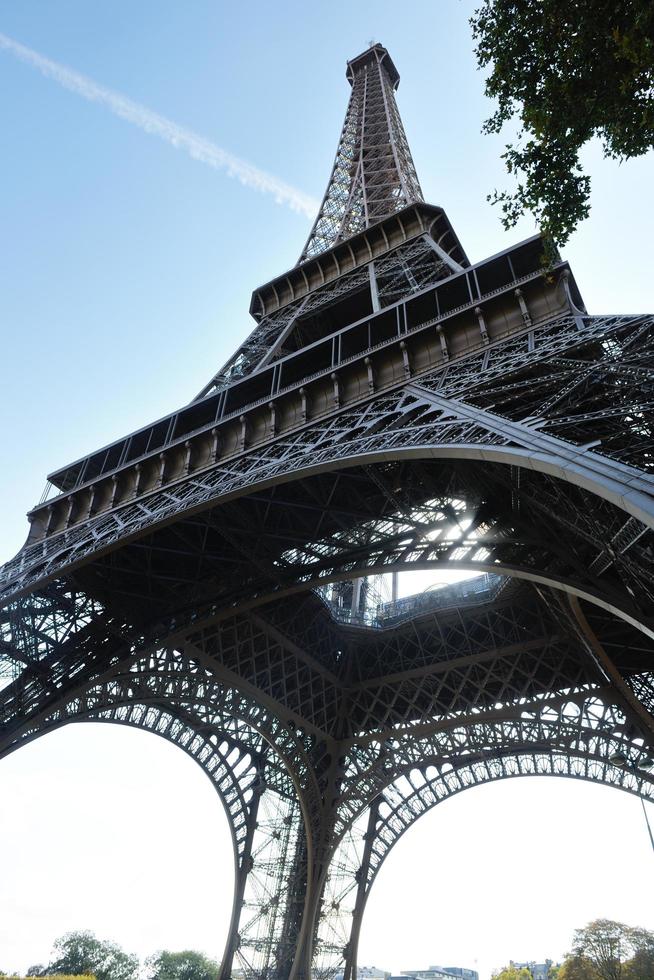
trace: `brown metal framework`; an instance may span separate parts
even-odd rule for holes
[[[355,976],[359,929],[370,888],[393,843],[428,809],[465,788],[495,779],[543,773],[595,780],[654,800],[654,443],[652,432],[654,316],[589,316],[566,261],[545,270],[538,236],[471,266],[443,210],[424,204],[393,94],[400,78],[384,47],[376,44],[347,65],[352,94],[327,193],[299,264],[253,294],[254,331],[192,403],[50,475],[50,490],[31,512],[28,542],[0,571],[0,755],[70,721],[102,721],[141,727],[188,751],[212,780],[228,816],[234,843],[237,885],[221,980],[238,968],[247,980]],[[371,577],[410,569],[468,570],[479,577],[416,597],[372,603]]]
[[[411,204],[424,200],[394,95],[399,82],[399,75],[386,49],[376,44],[348,63],[347,74],[352,90],[330,180],[317,217],[301,256],[302,261],[323,251]]]

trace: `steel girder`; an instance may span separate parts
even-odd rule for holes
[[[350,63],[348,74],[352,90],[330,180],[317,217],[299,260],[300,264],[414,203],[424,200],[394,95],[398,80],[387,52],[381,45],[374,45],[369,52]],[[246,341],[200,393],[199,398],[218,390],[279,354],[280,347],[299,318],[345,294],[376,280],[379,286],[378,300],[382,306],[448,274],[457,266],[437,242],[427,243],[421,238],[401,250],[396,251],[337,279],[331,286],[316,290],[305,300],[287,305],[280,311],[263,318]]]
[[[348,64],[348,76],[352,90],[330,180],[316,220],[299,261],[327,249],[337,241],[349,238],[359,230],[423,197],[394,95],[399,78],[386,49],[378,43]]]
[[[261,318],[252,332],[198,395],[197,400],[225,389],[232,382],[315,340],[319,335],[322,314],[335,304],[349,296],[371,289],[374,295],[373,305],[382,309],[397,301],[443,280],[462,267],[426,232],[415,237],[405,245],[386,250],[373,260],[368,255],[366,261],[353,270],[328,281],[302,298],[288,303]]]
[[[246,980],[330,979],[338,969],[354,974],[359,930],[368,894],[386,854],[415,819],[451,794],[490,780],[540,772],[589,779],[654,799],[654,498],[651,376],[654,369],[653,316],[587,316],[565,262],[543,275],[533,239],[471,268],[443,211],[418,202],[423,200],[393,95],[399,76],[385,49],[375,44],[348,65],[352,94],[332,176],[300,265],[254,293],[255,331],[189,407],[95,454],[53,476],[62,496],[34,510],[31,540],[0,574],[0,756],[61,725],[77,721],[115,722],[157,733],[190,754],[213,781],[232,829],[236,874],[233,909],[221,980],[237,965]],[[363,618],[337,616],[332,585],[391,571],[445,568],[486,573],[473,590],[458,587]]]
[[[403,834],[422,816],[439,803],[466,789],[492,781],[520,776],[550,775],[601,782],[653,800],[652,780],[643,781],[642,775],[627,758],[617,752],[615,765],[606,756],[572,752],[568,746],[558,751],[551,748],[532,749],[524,746],[505,755],[479,756],[470,761],[444,762],[441,757],[431,765],[414,767],[390,784],[344,834],[333,858],[325,888],[324,913],[315,946],[313,972],[317,976],[332,975],[339,968],[347,978],[355,975],[359,934],[368,897],[383,862]],[[570,702],[568,710],[578,711],[577,702]],[[595,706],[602,710],[599,700]]]
[[[615,691],[592,680],[593,670],[583,670],[583,657],[577,653],[576,661],[556,676],[561,656],[548,657],[544,643],[541,664],[549,671],[549,695],[545,683],[535,694],[529,679],[536,670],[522,662],[515,648],[454,658],[448,672],[450,697],[468,685],[476,686],[479,699],[472,711],[425,712],[425,721],[404,728],[396,723],[376,732],[368,727],[365,739],[354,735],[323,744],[217,680],[222,668],[214,650],[200,654],[195,644],[189,644],[183,653],[164,649],[133,655],[103,676],[79,683],[70,700],[40,718],[38,728],[23,726],[20,738],[25,739],[74,720],[114,721],[151,730],[184,749],[207,771],[224,802],[234,833],[237,860],[237,893],[228,957],[236,954],[240,968],[253,977],[287,973],[304,941],[304,958],[315,957],[315,975],[328,975],[355,949],[356,935],[340,946],[340,938],[352,927],[357,933],[366,897],[387,851],[414,819],[447,796],[487,780],[529,773],[565,774],[595,780],[653,797],[654,775],[648,768],[653,757],[615,697]],[[416,663],[426,665],[435,630],[441,636],[444,625],[429,617],[406,671],[415,682]],[[492,610],[477,610],[466,627],[469,640],[483,646],[479,623],[488,630],[485,620]],[[373,639],[372,674],[391,652],[379,649],[380,638]],[[283,902],[291,895],[301,899],[289,934],[289,905]],[[519,628],[516,613],[499,614],[510,634]],[[510,677],[502,676],[498,661],[503,657],[512,664]],[[361,822],[369,824],[367,838],[356,848]],[[537,647],[523,641],[523,662]],[[545,627],[541,611],[534,607],[537,630]],[[653,678],[640,674],[652,697]],[[313,876],[306,877],[310,853],[314,861]],[[493,691],[492,673],[504,688]],[[302,879],[293,892],[290,879]],[[445,638],[444,647],[452,649],[452,638]],[[18,747],[15,739],[4,751]],[[307,774],[312,770],[319,789]],[[339,757],[331,761],[325,749]]]
[[[0,757],[10,753],[31,740],[68,723],[83,721],[114,722],[156,733],[188,753],[208,775],[224,806],[232,834],[235,862],[235,887],[232,920],[223,962],[223,976],[230,976],[234,955],[245,969],[254,961],[265,963],[267,971],[282,958],[277,968],[283,972],[292,956],[295,936],[283,937],[291,910],[300,920],[305,899],[302,890],[288,891],[288,858],[295,852],[304,822],[303,805],[315,814],[317,807],[312,768],[308,760],[309,741],[298,732],[291,730],[254,700],[218,682],[203,655],[164,648],[130,649],[104,673],[80,672],[54,702],[46,690],[18,715],[14,707],[11,722],[3,724],[0,737]],[[16,705],[16,690],[6,689],[3,693],[8,706]]]
[[[4,647],[18,676],[3,690],[3,751],[75,718],[115,720],[153,729],[193,754],[213,778],[233,826],[237,865],[236,891],[224,973],[235,959],[248,977],[328,975],[340,964],[352,971],[364,903],[384,854],[404,829],[435,801],[478,781],[531,772],[566,772],[651,796],[652,725],[651,619],[649,431],[643,389],[652,323],[646,318],[567,318],[497,349],[483,361],[409,379],[399,391],[364,399],[359,407],[302,429],[286,458],[250,459],[247,469],[220,473],[236,483],[210,488],[221,506],[186,511],[171,488],[160,499],[178,519],[174,525],[150,522],[139,504],[140,537],[79,566],[72,578],[45,580],[33,564],[4,614]],[[311,589],[328,581],[390,569],[443,565],[504,572],[537,584],[493,594],[491,603],[436,611],[388,632],[339,627]],[[602,454],[580,445],[580,434],[602,426]],[[584,621],[549,589],[586,599]],[[613,406],[609,428],[596,409],[598,388]],[[149,601],[151,616],[139,622],[129,598]],[[57,552],[52,568],[66,571],[73,553]],[[122,619],[112,611],[121,594],[126,602]],[[523,351],[531,346],[540,356],[527,363]],[[94,551],[102,537],[96,526],[91,537]],[[361,822],[369,828],[365,839],[357,841]],[[407,778],[416,791],[404,801]]]
[[[243,453],[227,465],[190,475],[132,505],[127,505],[25,549],[1,570],[5,599],[55,577],[137,535],[142,535],[161,524],[255,490],[337,468],[409,457],[497,461],[505,466],[550,475],[592,493],[627,515],[603,546],[618,535],[616,554],[624,554],[620,536],[629,548],[653,521],[650,412],[647,401],[647,362],[652,359],[652,317],[585,318],[580,322],[571,317],[540,327],[540,350],[535,337],[511,339],[493,351],[376,397],[364,398],[356,408],[334,413],[299,428],[295,435]],[[599,440],[589,440],[588,406],[579,390],[551,405],[551,388],[561,385],[561,376],[577,378],[579,357],[593,361],[585,386],[589,403],[597,405],[596,385],[618,401],[610,418],[596,418],[594,431],[602,431]],[[521,392],[527,397],[528,418],[514,421],[510,398],[516,402]],[[613,347],[626,351],[629,363],[623,370],[615,367]],[[573,426],[587,440],[580,444],[557,433],[565,427],[568,437]],[[606,447],[604,454],[588,447],[589,441]],[[644,469],[629,463],[639,453]],[[538,397],[551,412],[539,414]],[[502,400],[505,415],[494,410]]]

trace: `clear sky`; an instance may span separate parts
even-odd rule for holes
[[[402,75],[398,100],[426,198],[445,207],[473,262],[534,232],[530,221],[506,235],[485,195],[505,182],[500,155],[503,140],[479,135],[489,108],[474,61],[467,19],[474,5],[466,0],[375,0],[230,4],[213,0],[94,0],[0,0],[0,33],[212,143],[207,149],[133,109],[117,116],[118,103],[97,90],[74,93],[51,73],[47,77],[0,39],[1,178],[0,183],[0,312],[4,480],[0,489],[0,561],[14,554],[26,537],[25,511],[39,498],[47,472],[191,399],[250,329],[247,311],[251,290],[295,263],[311,225],[300,195],[319,200],[327,181],[348,95],[344,63],[374,39],[387,45]],[[158,947],[197,947],[219,957],[231,891],[232,864],[224,818],[207,780],[183,754],[151,736],[88,724],[72,727],[35,743],[0,764],[0,968],[22,968],[47,957],[53,939],[68,928],[89,927],[144,955]],[[654,927],[654,858],[648,848],[640,803],[613,790],[555,780],[530,779],[472,790],[425,816],[390,856],[371,897],[361,943],[361,962],[398,970],[441,962],[478,964],[483,976],[506,959],[561,955],[575,927],[600,914]],[[591,313],[644,312],[653,309],[651,262],[653,155],[618,167],[592,146],[585,156],[593,181],[592,214],[565,250]],[[245,183],[220,168],[220,149],[274,177],[298,193],[258,191],[265,179],[231,162]]]

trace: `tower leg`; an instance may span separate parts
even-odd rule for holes
[[[377,798],[370,806],[364,847],[361,865],[356,874],[357,882],[356,898],[352,918],[350,937],[346,950],[343,974],[343,980],[357,980],[357,964],[358,944],[365,905],[368,893],[368,882],[372,849],[375,838],[380,798]]]
[[[217,980],[227,980],[231,977],[234,957],[240,943],[239,925],[248,875],[252,869],[253,862],[252,851],[255,830],[257,826],[257,818],[261,794],[263,790],[263,784],[260,779],[254,789],[254,795],[251,802],[248,823],[247,835],[240,862],[236,856],[236,867],[234,896],[228,936]]]
[[[296,795],[268,787],[261,793],[251,831],[251,841],[248,859],[241,862],[235,890],[234,905],[224,964],[221,969],[220,980],[227,980],[236,971],[247,980],[288,980],[300,941],[306,894],[305,832],[299,804]]]

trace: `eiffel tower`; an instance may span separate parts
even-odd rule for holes
[[[567,261],[545,266],[539,235],[472,265],[442,207],[425,204],[396,103],[399,75],[385,47],[375,43],[346,66],[351,94],[328,187],[301,257],[293,268],[254,291],[250,310],[257,325],[236,352],[190,404],[50,475],[47,494],[29,513],[28,542],[0,571],[0,754],[5,755],[57,727],[80,721],[120,723],[156,733],[189,754],[210,778],[229,817],[236,869],[233,909],[220,978],[273,979],[356,977],[357,942],[367,898],[385,858],[414,820],[456,792],[493,780],[538,773],[592,780],[654,800],[653,400],[654,316],[588,315]],[[469,574],[469,578],[404,596],[405,571]]]

